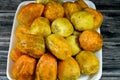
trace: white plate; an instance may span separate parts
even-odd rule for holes
[[[16,42],[15,31],[15,30],[17,26],[18,25],[17,20],[16,18],[18,13],[21,8],[27,4],[36,2],[34,1],[25,1],[21,3],[19,4],[21,5],[19,5],[15,14],[13,25],[11,36],[9,48],[9,51],[7,61],[7,71],[6,71],[8,79],[11,80],[15,80],[11,77],[11,73],[12,67],[14,63],[11,59],[10,56],[10,52],[11,50],[14,46]],[[96,74],[92,75],[88,76],[90,75],[81,75],[79,79],[77,80],[99,80],[101,78],[102,72],[102,49],[100,50],[99,51],[95,53],[98,58],[100,63],[100,67],[98,72]],[[94,3],[88,0],[85,0],[85,1],[88,5],[90,7],[96,9],[96,8]],[[72,0],[63,0],[66,1],[74,1]],[[96,30],[100,33],[100,29]]]

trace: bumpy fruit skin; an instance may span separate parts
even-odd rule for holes
[[[18,14],[17,19],[17,20],[21,25],[25,25],[30,26],[34,20],[36,18],[41,16],[43,12],[44,8],[44,5],[43,5],[39,3],[31,3],[27,5],[22,8]]]
[[[65,15],[69,20],[70,18],[73,13],[78,11],[81,10],[81,6],[80,8],[76,2],[66,2],[64,3],[63,4],[64,9],[65,13]]]
[[[30,35],[24,35],[21,40],[17,42],[16,47],[16,48],[22,52],[23,53],[31,56],[35,58],[40,58],[41,55],[44,54],[45,50],[45,46],[44,39],[42,36]]]
[[[10,53],[10,56],[13,61],[16,62],[18,59],[20,57],[24,54],[17,49],[18,48],[13,48]]]
[[[72,49],[72,54],[73,56],[80,52],[81,50],[79,44],[78,36],[72,35],[66,38],[67,41],[70,45]]]
[[[84,8],[88,8],[88,5],[83,1],[85,0],[77,0],[77,2],[81,8],[86,9]]]
[[[36,0],[37,3],[41,3],[45,5],[49,2],[54,0]]]
[[[24,35],[29,34],[30,34],[29,27],[24,25],[21,25],[16,27],[15,35],[17,39],[17,40],[21,40]]]
[[[60,3],[59,2],[51,1],[47,3],[44,10],[44,16],[50,20],[50,22],[51,22],[57,18],[59,17],[63,17],[64,15],[64,9]]]
[[[103,17],[101,13],[97,10],[90,8],[86,8],[85,11],[86,11],[93,15],[94,19],[94,28],[97,29],[100,27],[103,21]]]
[[[12,77],[17,80],[34,80],[34,73],[36,65],[36,60],[33,58],[26,55],[22,55],[15,63],[13,66],[12,71]]]
[[[58,79],[61,80],[77,80],[80,76],[80,69],[78,64],[75,60],[75,59],[71,57],[67,59],[62,61],[59,61],[58,66]]]
[[[36,18],[33,22],[30,28],[30,34],[39,35],[41,35],[45,37],[49,35],[50,33],[51,35],[50,23],[48,19],[44,17],[38,17],[40,18]]]
[[[58,34],[64,37],[70,36],[73,32],[74,30],[72,25],[70,21],[66,18],[58,18],[52,22],[52,24],[51,29],[53,33]]]
[[[70,46],[65,39],[61,36],[57,34],[53,34],[49,35],[46,39],[46,43],[48,48],[51,52],[51,53],[57,57],[58,59],[63,60],[64,60],[72,56],[72,51]]]
[[[79,40],[81,48],[83,48],[85,50],[94,52],[100,50],[102,47],[103,43],[103,39],[101,35],[97,32],[92,30],[85,30],[87,31],[83,31],[79,37]]]
[[[71,18],[71,22],[72,22],[76,30],[81,31],[85,30],[89,30],[94,29],[94,20],[92,14],[89,13],[85,11],[77,11],[79,12],[74,12],[76,13],[72,14]]]
[[[57,78],[57,62],[56,58],[52,55],[48,53],[43,55],[42,55],[37,64],[36,70],[35,74],[36,72],[35,80],[56,80]]]
[[[79,64],[80,68],[82,74],[92,74],[96,73],[99,69],[99,61],[95,54],[93,52],[87,51],[81,51],[78,55],[77,53],[76,59]]]

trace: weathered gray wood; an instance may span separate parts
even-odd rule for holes
[[[103,69],[103,72],[101,80],[119,80],[120,78],[120,69],[114,69],[116,68],[112,69]]]
[[[103,9],[107,10],[111,10],[114,9],[115,10],[119,10],[120,6],[119,3],[120,5],[120,1],[118,0],[90,0],[93,1],[95,3],[97,8],[101,10],[105,10]]]
[[[120,77],[102,77],[101,80],[119,80],[120,78]]]
[[[0,76],[0,80],[8,80],[6,76]]]
[[[26,0],[0,0],[0,10],[16,10],[18,5],[23,1],[28,1]]]
[[[118,38],[116,39],[120,38],[119,36],[120,34],[120,26],[119,28],[120,24],[120,10],[101,10],[101,12],[102,12],[104,16],[104,20],[101,28],[101,33],[102,33],[104,38]]]
[[[116,68],[114,69],[119,68],[120,68],[120,64],[119,66],[120,62],[120,54],[119,56],[120,50],[120,41],[119,43],[117,39],[116,43],[114,39],[114,43],[113,41],[111,42],[112,41],[104,42],[105,43],[103,49],[103,62],[104,68],[114,68],[112,69]],[[107,61],[106,62],[106,60],[107,60]]]

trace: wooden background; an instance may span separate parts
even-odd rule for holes
[[[104,21],[101,28],[101,32],[103,36],[104,40],[103,53],[103,72],[101,80],[120,80],[120,0],[90,0],[93,1],[96,5],[97,9],[101,11],[102,12],[104,17]],[[6,75],[6,71],[7,57],[9,47],[11,32],[13,21],[14,15],[18,5],[19,5],[20,1],[21,2],[25,0],[0,0],[0,80],[8,80]]]

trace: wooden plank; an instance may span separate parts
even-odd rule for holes
[[[0,76],[0,80],[7,80],[9,79],[5,76]]]
[[[8,37],[4,37],[0,38],[0,42],[5,41],[6,42],[10,42],[10,36]]]
[[[19,4],[23,1],[30,1],[28,0],[0,0],[0,10],[16,10]]]
[[[9,42],[0,42],[0,50],[6,50],[7,51],[9,47]]]
[[[0,50],[0,65],[1,65],[1,63],[6,63],[7,61],[8,50],[4,51],[3,50]],[[5,66],[6,64],[4,64]],[[0,67],[2,67],[0,66]],[[1,68],[0,69],[1,69]]]
[[[111,76],[107,77],[103,77],[99,80],[120,80],[120,77],[114,77]]]
[[[0,63],[1,66],[0,67],[1,71],[0,69],[0,76],[5,76],[6,74],[6,63]]]
[[[109,68],[115,69],[113,68],[119,68],[120,70],[120,65],[117,64],[120,64],[120,54],[119,56],[120,50],[120,41],[119,43],[114,41],[108,41],[110,42],[106,41],[104,42],[103,51],[103,68],[106,68],[104,69]]]
[[[102,76],[105,77],[110,77],[111,74],[111,77],[120,77],[120,69],[114,69],[116,68],[112,69],[103,69],[103,73]]]
[[[3,41],[7,41],[5,40],[6,38],[8,42],[11,35],[11,31],[13,23],[14,13],[0,13],[0,41],[2,42]]]
[[[120,0],[90,0],[94,2],[97,8],[97,9],[102,10],[110,10],[114,9],[115,10],[119,10],[120,5],[118,4],[120,4]]]
[[[120,80],[120,69],[114,69],[116,68],[112,69],[103,69],[103,71],[102,75],[101,80]]]
[[[104,38],[120,38],[119,36],[120,34],[120,26],[119,28],[120,24],[120,10],[101,10],[102,13],[104,17],[104,19],[103,23],[101,27],[101,32]]]
[[[90,0],[93,1],[95,4],[100,5],[105,5],[103,6],[108,5],[114,6],[112,5],[119,6],[120,6],[119,3],[120,5],[120,0],[113,0],[115,1],[111,0]]]

